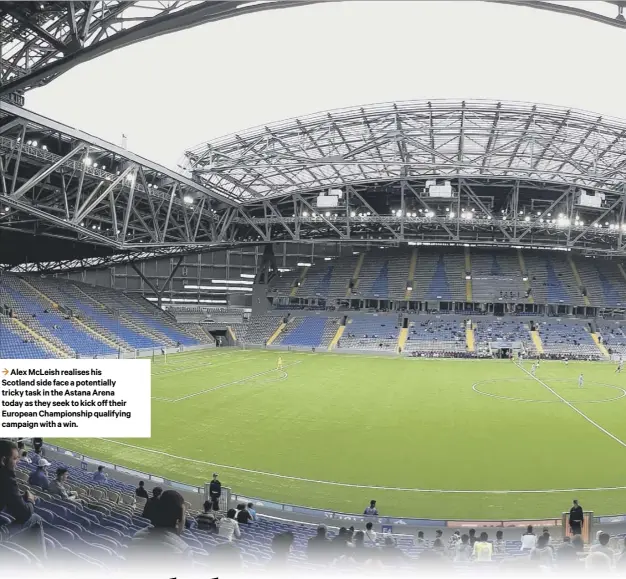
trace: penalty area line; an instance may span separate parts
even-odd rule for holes
[[[223,464],[180,456],[157,450],[138,446],[114,440],[103,438],[97,440],[181,461],[239,472],[264,476],[280,479],[340,487],[376,490],[441,494],[486,494],[490,495],[511,494],[548,494],[582,492],[615,491],[626,490],[626,486],[586,488],[548,489],[498,490],[457,489],[435,489],[415,488],[393,487],[347,483],[332,481],[320,480],[291,476]]]
[[[624,447],[626,447],[626,443],[611,433],[589,417],[560,395],[553,389],[522,366],[518,364],[516,364],[520,369],[548,390],[588,422],[602,432]]]

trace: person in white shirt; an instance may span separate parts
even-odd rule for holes
[[[235,520],[236,514],[236,509],[229,509],[225,518],[221,519],[218,523],[218,535],[224,537],[231,541],[233,540],[233,536],[237,538],[237,539],[241,538],[241,534],[238,522]]]
[[[531,375],[534,376],[535,376],[537,368],[537,364],[535,362],[531,367]]]
[[[374,545],[376,544],[377,537],[377,533],[373,529],[373,523],[369,521],[366,525],[366,530],[364,534],[364,543]]]
[[[522,545],[521,546],[521,551],[529,551],[535,548],[537,542],[537,538],[533,531],[533,526],[529,525],[526,532],[522,535],[521,540]]]
[[[583,372],[579,375],[578,382],[578,386],[579,388],[583,388],[584,384]]]

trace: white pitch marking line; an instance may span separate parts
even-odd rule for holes
[[[276,368],[271,370],[270,370],[245,377],[239,380],[227,383],[221,384],[217,386],[198,392],[179,398],[171,400],[171,402],[178,402],[203,394],[207,393],[229,386],[238,384],[249,380],[258,377],[272,373],[278,370]],[[286,368],[300,363],[300,361],[296,361],[296,362],[282,366]]]
[[[303,478],[227,465],[179,456],[164,452],[100,437],[100,440],[110,443],[182,461],[241,472],[295,481],[341,487],[391,491],[426,493],[452,494],[546,494],[626,490],[626,486],[587,488],[552,489],[496,490],[466,490],[444,489],[431,489],[373,486]]]
[[[571,403],[561,396],[544,382],[519,365],[518,366],[519,368],[542,385],[583,418],[602,432],[624,447],[626,447],[626,443],[608,431],[590,418]]]

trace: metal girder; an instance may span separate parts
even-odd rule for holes
[[[144,1],[103,0],[86,2],[31,2],[7,1],[0,6],[1,26],[0,44],[4,44],[0,62],[0,96],[41,86],[77,65],[131,44],[200,25],[254,12],[286,8],[308,4],[313,2],[288,0],[264,2],[248,0],[212,1],[167,0],[158,2]]]
[[[615,189],[626,177],[626,165],[623,161],[626,150],[626,122],[581,111],[542,105],[488,101],[442,101],[390,103],[326,112],[239,133],[193,147],[185,153],[184,166],[203,184],[241,203],[252,205],[261,200],[367,183],[393,182],[405,176],[438,179],[463,177],[508,178],[595,189]]]

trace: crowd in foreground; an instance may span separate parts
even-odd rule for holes
[[[270,518],[257,515],[253,504],[239,504],[236,509],[220,509],[221,484],[215,473],[208,498],[201,513],[192,512],[180,493],[155,487],[149,492],[141,482],[136,490],[137,504],[124,537],[128,539],[109,564],[115,569],[128,567],[141,570],[146,564],[174,574],[197,571],[205,575],[219,569],[250,571],[244,556],[251,547],[250,538],[271,532],[267,559],[253,570],[296,572],[325,569],[340,572],[367,570],[407,570],[433,568],[445,571],[477,569],[484,565],[497,569],[531,572],[551,570],[568,572],[581,571],[626,573],[626,541],[599,531],[592,545],[584,545],[580,535],[562,541],[552,537],[547,529],[537,534],[530,526],[511,550],[512,543],[503,539],[502,530],[492,537],[486,532],[456,531],[447,539],[441,530],[427,538],[422,531],[414,539],[410,549],[396,536],[381,533],[374,527],[378,511],[374,500],[363,514],[373,519],[361,528],[343,527],[338,530],[286,522],[278,533]],[[16,444],[0,440],[0,561],[6,561],[9,552],[21,549],[47,568],[49,559],[45,544],[56,537],[55,528],[43,516],[43,507],[52,508],[52,504],[87,520],[93,512],[105,507],[97,499],[73,492],[67,469],[60,467],[48,476],[45,469],[51,464],[38,453],[26,453],[22,460],[39,462],[29,478],[29,487],[17,483],[16,468],[21,457]],[[94,484],[107,485],[105,469],[100,466],[92,475]],[[33,473],[42,473],[47,479],[47,488],[41,479],[38,484]],[[81,541],[97,541],[95,534],[82,536]]]

